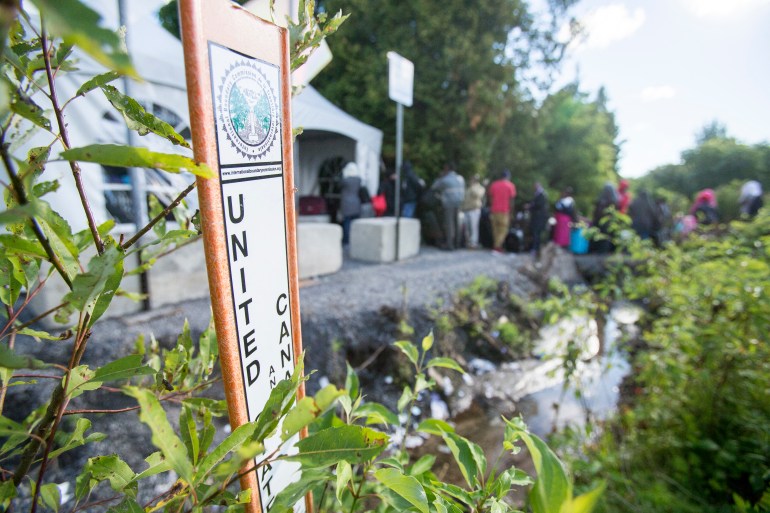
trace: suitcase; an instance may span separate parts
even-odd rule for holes
[[[514,228],[509,231],[506,237],[504,243],[504,248],[507,252],[518,253],[524,250],[524,235],[522,230],[518,228]]]
[[[303,196],[299,198],[299,215],[322,215],[327,214],[327,207],[325,199],[320,196]]]

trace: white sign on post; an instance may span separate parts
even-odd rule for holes
[[[389,98],[394,101],[407,107],[411,107],[413,102],[413,92],[414,66],[412,62],[405,58],[394,52],[387,52],[389,68]]]
[[[239,345],[242,377],[249,421],[256,420],[277,382],[291,377],[295,362],[292,343],[287,256],[281,131],[280,76],[278,67],[210,42],[209,49],[211,73],[214,78],[213,99],[219,156],[220,179],[231,288]],[[263,510],[268,510],[275,494],[297,478],[298,464],[282,462],[259,471],[259,481]],[[272,451],[280,441],[266,439],[266,447]]]

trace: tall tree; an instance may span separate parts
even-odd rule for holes
[[[717,139],[727,139],[727,128],[725,124],[717,120],[713,120],[702,128],[696,135],[696,145],[699,146],[710,140]]]
[[[525,0],[479,0],[470,4],[460,0],[417,0],[410,2],[371,2],[364,0],[323,0],[321,7],[331,12],[341,9],[352,14],[330,43],[334,56],[333,63],[313,81],[325,96],[352,114],[383,130],[385,134],[384,155],[391,158],[394,152],[395,104],[388,99],[386,53],[393,50],[415,63],[414,106],[405,110],[405,131],[404,152],[428,178],[438,171],[445,160],[456,161],[464,174],[485,170],[495,144],[506,123],[526,99],[525,84],[535,86],[526,73],[539,61],[551,67],[558,61],[564,45],[555,41],[556,26],[574,0],[552,0],[551,18],[545,25],[535,18]]]
[[[607,96],[603,89],[598,92],[597,97],[592,101],[586,93],[581,92],[577,83],[573,83],[546,98],[537,114],[537,137],[541,143],[535,146],[534,168],[520,170],[524,182],[540,181],[548,188],[558,191],[571,186],[581,210],[587,211],[604,183],[617,180],[617,166],[619,150],[618,131],[614,116],[607,106]]]

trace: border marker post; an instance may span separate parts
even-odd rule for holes
[[[228,0],[180,0],[180,12],[190,114],[195,158],[216,170],[216,179],[198,179],[198,191],[210,290],[226,398],[232,429],[256,419],[277,382],[291,376],[302,348],[301,342],[290,106],[291,89],[288,30],[266,22]],[[269,512],[272,498],[296,477],[297,463],[278,462],[245,474],[240,486],[253,490],[249,513]],[[311,509],[307,499],[294,510]],[[266,454],[271,452],[271,440],[266,440]]]

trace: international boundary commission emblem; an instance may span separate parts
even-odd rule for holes
[[[251,160],[259,159],[265,156],[280,135],[280,112],[278,105],[276,92],[265,74],[259,67],[259,63],[253,60],[239,59],[226,69],[219,89],[220,123],[229,142],[240,155]]]

